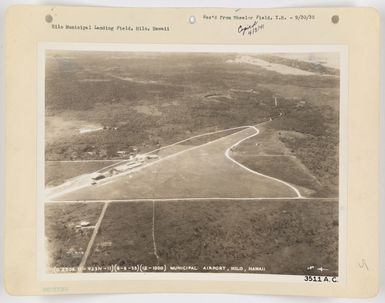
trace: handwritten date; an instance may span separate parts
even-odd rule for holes
[[[242,35],[242,36],[247,35],[252,35],[264,29],[265,27],[265,25],[264,24],[260,24],[258,21],[254,21],[254,23],[250,25],[242,26],[244,25],[239,25],[238,29],[238,33]]]

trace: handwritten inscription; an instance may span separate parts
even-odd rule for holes
[[[242,36],[247,35],[252,35],[264,29],[266,25],[262,24],[258,24],[260,23],[257,21],[253,21],[255,22],[250,25],[242,26],[244,25],[239,25],[238,30],[238,34],[239,32]]]
[[[254,35],[259,32],[268,28],[272,23],[279,24],[299,22],[303,23],[306,22],[312,22],[316,21],[316,16],[313,14],[304,14],[266,15],[246,15],[241,14],[227,15],[211,15],[203,14],[202,18],[205,23],[209,23],[211,24],[219,22],[239,22],[236,27],[237,33],[243,36],[250,36]]]
[[[367,264],[365,259],[362,259],[360,263],[359,262],[359,267],[362,269],[367,269],[365,270],[369,271],[369,268]]]

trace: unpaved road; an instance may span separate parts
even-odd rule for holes
[[[199,146],[195,146],[172,155],[160,159],[142,167],[136,171],[129,174],[122,175],[93,186],[87,186],[72,190],[68,190],[55,196],[50,200],[92,200],[153,199],[184,198],[272,198],[284,197],[289,198],[298,197],[296,190],[289,184],[277,179],[273,178],[248,170],[231,158],[229,148],[233,147],[243,141],[258,134],[258,128],[251,126],[246,129],[204,144]]]

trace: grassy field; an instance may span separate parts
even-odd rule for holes
[[[257,197],[295,197],[296,193],[286,185],[259,175],[253,174],[240,167],[228,159],[225,155],[226,150],[232,145],[244,138],[256,133],[254,129],[248,128],[208,144],[156,162],[135,172],[121,176],[108,182],[82,188],[55,197],[54,200],[95,200],[106,199],[110,200],[131,199],[148,199],[216,197],[242,197],[246,198]]]
[[[307,171],[297,164],[297,160],[291,156],[259,156],[257,155],[253,157],[249,155],[240,155],[240,154],[233,157],[239,162],[251,169],[272,177],[288,182],[298,188],[302,195],[306,197],[313,196],[321,197],[320,192],[321,186],[314,177]]]
[[[244,141],[240,144],[234,149],[234,156],[239,155],[248,155],[252,156],[269,155],[285,155],[292,156],[293,154],[279,138],[278,132],[276,130],[269,127],[271,125],[271,121],[269,121],[261,124],[257,125],[259,131],[258,135],[250,138]]]
[[[83,174],[95,172],[106,167],[108,167],[120,161],[124,161],[126,159],[114,160],[116,161],[101,160],[91,161],[93,160],[83,161],[45,161],[45,186],[57,186],[72,178],[79,176]],[[188,149],[194,146],[201,145],[206,143],[234,133],[239,131],[242,129],[237,129],[235,130],[230,130],[202,136],[184,141],[179,144],[165,148],[160,151],[153,152],[163,157]],[[208,130],[209,133],[216,130]]]
[[[339,89],[338,85],[333,85],[326,87],[320,86],[309,89],[306,85],[302,86],[289,83],[281,86],[271,83],[262,86],[275,91],[279,96],[285,96],[285,99],[280,99],[279,106],[284,115],[281,119],[274,119],[267,127],[276,131],[279,135],[279,139],[286,147],[310,172],[322,185],[322,195],[338,196],[339,162]]]
[[[236,147],[231,154],[233,158],[247,167],[253,170],[269,176],[274,177],[287,182],[298,188],[302,195],[306,197],[314,196],[322,197],[327,193],[323,191],[322,185],[317,179],[286,145],[282,142],[281,137],[290,135],[302,138],[304,135],[300,133],[280,131],[270,128],[272,121],[258,125],[259,134],[243,142]]]
[[[253,266],[266,268],[262,273],[281,274],[299,274],[336,275],[338,271],[338,206],[336,201],[303,200],[299,201],[277,200],[260,201],[224,201],[212,202],[208,201],[164,202],[134,202],[110,203],[86,265],[91,266],[116,264],[130,266],[141,264],[150,266],[166,264],[169,268],[173,265],[193,265],[202,271],[205,265],[248,267]],[[326,272],[307,271],[308,266],[328,268]],[[155,255],[153,242],[156,242],[156,253],[160,260]],[[151,233],[154,229],[154,239]]]
[[[113,164],[113,162],[109,161],[82,162],[72,162],[46,161],[45,164],[45,182],[46,186],[54,186],[59,185],[63,183],[67,180],[84,174],[94,172],[102,168]]]
[[[55,267],[77,267],[80,263],[92,234],[94,228],[82,228],[76,227],[83,221],[88,221],[91,227],[95,225],[102,209],[102,203],[93,203],[91,204],[49,204],[45,206],[45,232],[46,246],[48,253],[48,265],[50,272]]]
[[[190,138],[183,139],[183,141],[175,145],[167,146],[158,151],[153,152],[153,154],[157,154],[161,157],[165,157],[191,148],[195,146],[202,145],[237,132],[246,128],[242,128],[231,130],[226,130],[222,131],[215,129],[205,129],[206,133],[216,132],[218,133],[204,135],[206,134],[204,133],[195,138],[188,139]]]
[[[224,137],[240,131],[243,129],[244,129],[248,128],[246,127],[242,128],[230,130],[227,130],[225,131],[212,134],[203,136],[198,136],[200,137],[190,139],[180,144],[184,144],[192,146],[196,146],[204,144],[208,142],[216,140],[222,137]]]

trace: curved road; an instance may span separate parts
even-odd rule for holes
[[[249,126],[254,129],[255,129],[256,133],[245,138],[239,141],[232,146],[226,150],[225,155],[228,159],[232,161],[244,169],[252,173],[271,179],[275,181],[280,182],[291,188],[297,195],[298,198],[302,198],[302,196],[298,189],[292,185],[284,181],[277,178],[272,177],[258,172],[249,168],[237,161],[233,158],[230,155],[231,150],[232,150],[237,147],[240,143],[259,134],[259,129],[258,129],[254,126]]]
[[[144,165],[131,172],[118,175],[107,179],[102,183],[92,186],[88,184],[77,186],[69,186],[48,197],[49,199],[59,201],[63,200],[68,201],[98,200],[103,199],[107,200],[138,199],[160,199],[179,198],[184,199],[193,198],[206,199],[235,198],[302,198],[297,188],[286,182],[257,172],[250,169],[233,159],[230,155],[231,150],[244,141],[259,134],[259,130],[255,126],[245,126],[239,128],[247,128],[232,134],[201,145],[192,147],[159,159]]]

